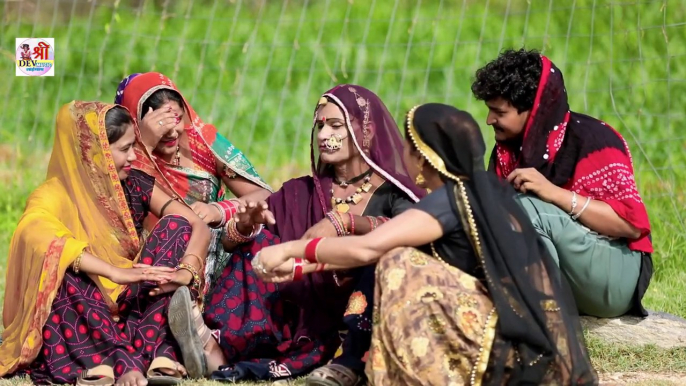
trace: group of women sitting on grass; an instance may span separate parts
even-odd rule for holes
[[[485,144],[479,125],[469,113],[444,104],[428,103],[410,108],[399,128],[381,100],[372,92],[359,85],[339,85],[324,93],[315,105],[311,139],[311,175],[291,179],[274,192],[242,152],[199,117],[170,79],[159,73],[133,74],[120,83],[114,104],[74,101],[60,108],[46,181],[31,194],[13,237],[8,258],[0,366],[1,376],[27,375],[37,384],[119,385],[178,384],[185,377],[221,380],[271,380],[305,376],[308,386],[516,384],[597,385],[578,321],[580,313],[609,318],[628,313],[647,314],[640,304],[652,275],[650,225],[635,183],[629,149],[620,134],[604,122],[569,110],[562,74],[549,59],[531,50],[506,51],[477,72],[471,91],[490,108],[486,123],[494,128],[496,143],[485,168]]]

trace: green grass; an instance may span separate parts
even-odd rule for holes
[[[155,70],[170,75],[205,120],[213,123],[250,157],[262,174],[277,187],[287,178],[308,172],[308,147],[311,113],[320,94],[337,83],[352,82],[366,86],[379,94],[398,121],[409,107],[422,102],[445,102],[470,111],[481,122],[485,121],[485,106],[472,98],[469,88],[475,69],[497,55],[499,49],[524,46],[543,50],[564,72],[572,109],[604,119],[619,130],[631,145],[639,188],[647,205],[653,228],[655,273],[646,297],[647,307],[686,317],[686,225],[686,170],[686,136],[682,130],[686,123],[686,11],[679,0],[610,2],[605,0],[545,1],[422,1],[412,0],[386,1],[283,1],[260,7],[261,1],[179,1],[164,9],[164,1],[125,1],[61,1],[55,10],[51,2],[5,2],[0,31],[0,105],[0,256],[6,256],[8,243],[29,192],[39,184],[44,175],[53,137],[54,117],[59,106],[74,99],[112,100],[118,82],[128,73]],[[52,78],[23,78],[13,76],[14,38],[19,36],[56,38],[56,76]],[[492,134],[484,124],[484,134],[492,145]],[[603,357],[604,350],[592,350],[595,357]],[[642,352],[639,358],[656,356],[651,352]],[[0,297],[5,286],[0,278]]]
[[[664,349],[654,346],[636,346],[614,345],[604,342],[594,337],[586,336],[587,344],[592,360],[595,369],[600,373],[648,372],[663,373],[682,373],[686,374],[686,349],[682,348]]]
[[[264,382],[259,383],[251,382],[244,382],[238,383],[242,386],[266,386],[270,385],[277,386],[303,386],[305,383],[303,378],[290,381]],[[31,385],[30,378],[23,377],[19,378],[15,377],[15,378],[4,380],[0,379],[0,386],[24,386]],[[183,386],[196,386],[203,385],[216,386],[225,385],[228,383],[206,380],[200,381],[187,381],[182,383]]]

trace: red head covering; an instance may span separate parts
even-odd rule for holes
[[[216,175],[220,174],[224,168],[228,168],[242,177],[268,190],[272,190],[259,176],[252,165],[239,149],[234,146],[225,138],[218,134],[217,130],[213,125],[203,122],[171,80],[161,73],[149,72],[150,73],[134,74],[123,80],[118,90],[115,101],[128,109],[138,124],[142,119],[142,110],[144,102],[155,92],[162,89],[174,90],[181,96],[186,115],[191,122],[184,128],[188,136],[188,153],[192,154],[194,164],[201,169],[211,174]],[[140,144],[135,148],[138,159],[132,166],[156,178],[156,183],[163,187],[170,195],[187,199],[190,188],[188,179],[184,171],[175,169],[159,159],[146,154],[146,150]]]

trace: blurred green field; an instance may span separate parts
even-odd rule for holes
[[[686,225],[685,118],[686,94],[686,11],[679,0],[615,2],[597,0],[531,1],[321,0],[261,1],[97,1],[75,0],[57,2],[27,1],[0,3],[3,12],[0,27],[0,123],[0,256],[6,256],[7,244],[29,193],[44,176],[52,141],[54,117],[59,106],[74,99],[112,100],[119,81],[130,72],[159,71],[170,76],[205,120],[212,122],[249,156],[261,173],[277,187],[287,178],[307,172],[309,132],[313,108],[320,94],[339,82],[359,83],[378,93],[398,120],[414,104],[431,101],[449,103],[471,112],[483,123],[486,109],[472,98],[469,88],[475,70],[507,47],[541,48],[564,72],[573,109],[602,118],[620,130],[631,146],[640,191],[646,200],[654,231],[656,273],[647,296],[648,307],[686,316]],[[18,37],[54,37],[56,42],[56,76],[51,78],[14,77],[14,39]],[[492,145],[492,132],[484,125],[484,134]]]

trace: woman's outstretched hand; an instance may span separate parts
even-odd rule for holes
[[[246,229],[252,229],[255,225],[262,224],[273,224],[276,222],[273,214],[268,208],[266,201],[253,202],[255,201],[247,201],[244,206],[240,204],[234,217],[239,227],[239,231]]]
[[[293,281],[294,277],[293,273],[294,269],[294,259],[288,259],[288,260],[275,268],[271,273],[265,275],[258,272],[258,276],[265,282],[278,283],[288,282]]]
[[[124,285],[145,282],[154,282],[160,284],[168,283],[172,280],[175,272],[174,268],[167,267],[151,266],[140,264],[136,264],[131,268],[124,268],[112,267],[110,274],[107,278],[111,281],[117,284]]]
[[[514,188],[516,190],[522,193],[529,193],[534,194],[542,200],[546,202],[553,202],[555,197],[559,197],[559,193],[564,190],[546,179],[539,171],[534,168],[519,168],[521,169],[516,169],[507,176],[507,180]]]
[[[287,243],[267,247],[263,249],[255,255],[251,262],[253,269],[260,278],[265,281],[275,281],[272,279],[281,279],[290,278],[292,281],[293,265],[293,261],[287,252]]]
[[[180,269],[175,271],[172,275],[171,279],[167,282],[162,283],[158,283],[158,287],[151,290],[149,294],[151,296],[156,296],[164,294],[173,292],[180,287],[190,285],[193,279],[193,275],[188,270],[184,269]]]

